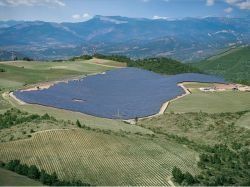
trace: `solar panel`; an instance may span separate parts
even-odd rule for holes
[[[73,80],[66,83],[63,82],[56,84],[48,89],[28,91],[17,91],[13,94],[18,98],[28,103],[37,104],[70,110],[106,118],[119,119],[133,119],[137,117],[143,117],[152,115],[158,113],[163,103],[185,93],[183,89],[176,84],[182,82],[210,82],[225,83],[225,80],[219,77],[202,74],[192,73],[188,73],[169,76],[160,75],[152,72],[136,68],[123,68],[107,71],[106,74],[101,74],[89,76],[80,80]]]

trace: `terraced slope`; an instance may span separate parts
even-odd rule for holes
[[[178,166],[183,170],[193,173],[197,172],[196,163],[198,157],[197,153],[183,146],[176,143],[172,143],[164,138],[154,138],[150,136],[128,135],[119,136],[114,134],[105,134],[101,132],[96,132],[89,130],[83,130],[60,130],[37,133],[30,139],[16,141],[0,144],[0,159],[5,161],[17,158],[23,162],[29,164],[34,164],[44,169],[49,172],[56,172],[61,178],[80,179],[94,185],[168,185],[168,179],[174,166]]]

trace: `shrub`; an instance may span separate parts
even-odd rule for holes
[[[2,68],[0,68],[0,72],[6,72],[6,70]]]
[[[30,131],[30,133],[34,133],[35,132],[32,128]]]
[[[76,124],[79,128],[81,128],[81,124],[79,120],[78,121],[77,119]]]
[[[176,167],[174,167],[172,171],[172,174],[175,181],[180,184],[182,183],[184,179],[184,175],[180,169]]]
[[[28,172],[27,176],[32,179],[39,179],[40,175],[40,173],[38,169],[35,165],[31,165],[28,170]]]
[[[188,172],[187,171],[184,175],[184,181],[189,185],[196,183],[195,182],[195,178]]]

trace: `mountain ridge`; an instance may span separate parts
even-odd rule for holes
[[[3,23],[8,26],[8,22],[0,22],[0,38],[1,41],[0,48],[7,51],[11,49],[35,58],[42,59],[46,59],[67,58],[73,56],[84,54],[92,54],[95,52],[106,54],[114,54],[125,55],[134,58],[143,58],[151,56],[158,56],[169,57],[184,61],[188,61],[199,60],[215,53],[219,50],[232,46],[245,44],[250,42],[250,29],[249,18],[221,18],[217,17],[199,18],[189,18],[173,20],[137,18],[129,18],[118,16],[102,16],[98,15],[87,21],[74,23],[64,22],[60,23],[39,21],[18,22],[10,24],[8,27],[1,27]]]

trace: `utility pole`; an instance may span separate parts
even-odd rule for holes
[[[120,111],[119,113],[119,109],[118,107],[117,114],[114,116],[117,117],[119,120],[121,118]]]
[[[13,48],[11,52],[11,58],[13,62],[14,60],[14,53]]]

